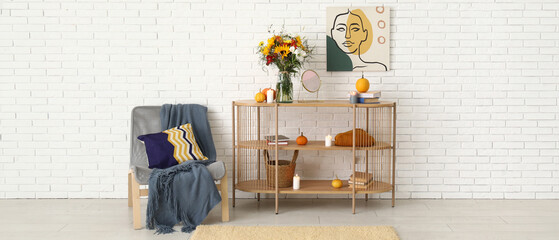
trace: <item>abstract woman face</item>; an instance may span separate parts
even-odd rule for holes
[[[362,18],[358,15],[352,12],[348,11],[347,13],[340,14],[336,16],[333,27],[331,30],[331,35],[340,49],[347,54],[354,54],[358,55],[361,44],[367,40],[368,36],[368,30],[364,28],[363,22]]]
[[[348,7],[327,7],[326,24],[326,55],[327,71],[388,71],[390,56],[390,8],[382,6],[375,7],[364,7],[360,8]]]

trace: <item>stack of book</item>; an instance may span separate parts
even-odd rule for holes
[[[373,104],[379,104],[380,102],[379,98],[381,97],[381,92],[379,91],[370,91],[368,92],[362,93],[358,93],[358,103]]]
[[[356,172],[355,175],[355,187],[358,188],[367,188],[368,185],[373,182],[373,175],[370,173],[360,172]],[[354,182],[354,177],[352,173],[348,182],[350,188],[352,187]]]
[[[288,145],[288,142],[289,138],[283,135],[278,135],[278,145]],[[269,136],[265,136],[266,141],[268,145],[275,145],[275,135],[271,135]]]

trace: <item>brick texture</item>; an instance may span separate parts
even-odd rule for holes
[[[325,7],[351,5],[351,1],[190,0],[90,1],[55,1],[1,0],[0,6],[0,198],[118,198],[126,196],[126,175],[128,166],[130,111],[134,106],[170,103],[200,103],[208,106],[219,158],[231,165],[231,100],[251,97],[256,91],[272,84],[277,76],[263,71],[255,54],[255,46],[270,35],[266,32],[270,25],[304,35],[317,50],[309,67],[321,75],[323,83],[321,98],[345,97],[360,73],[331,73],[325,71]],[[383,90],[383,99],[398,102],[397,198],[454,198],[559,199],[559,5],[553,0],[398,1],[388,0],[383,3],[392,8],[391,72],[366,73],[374,89]],[[345,175],[349,167],[347,157],[310,152],[301,155],[300,170],[304,178],[331,178],[336,174]],[[309,129],[338,121],[342,131],[348,118],[338,116],[346,112],[323,112],[314,113],[295,112],[290,117],[306,119],[299,124],[287,124],[296,135],[298,125]],[[318,139],[329,131],[316,131],[309,137]],[[359,5],[376,5],[378,1],[367,1]],[[240,197],[254,197],[241,192]],[[389,193],[372,197],[389,197]]]

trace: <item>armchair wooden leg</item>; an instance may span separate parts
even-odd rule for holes
[[[222,201],[221,203],[222,211],[222,221],[224,222],[228,222],[229,220],[229,215],[228,196],[228,177],[226,172],[224,176],[221,180],[220,188]]]
[[[140,188],[139,184],[136,180],[134,175],[133,172],[131,176],[132,196],[133,217],[133,223],[134,229],[141,229],[142,227],[141,217],[140,202]]]
[[[132,199],[132,178],[131,180],[132,175],[132,171],[130,170],[128,174],[128,207],[132,207],[133,204]]]

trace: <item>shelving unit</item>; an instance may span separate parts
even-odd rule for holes
[[[235,204],[235,190],[256,193],[259,201],[261,193],[275,194],[275,213],[279,213],[279,194],[352,194],[352,210],[355,214],[356,194],[365,194],[366,201],[369,194],[392,191],[392,206],[394,206],[395,172],[395,141],[396,104],[392,102],[382,102],[378,104],[351,104],[344,100],[332,100],[285,103],[258,103],[253,100],[241,100],[232,102],[233,150],[233,208]],[[263,155],[265,150],[271,154],[273,159],[280,159],[279,151],[285,150],[342,151],[352,152],[352,173],[361,172],[371,174],[373,180],[365,186],[351,186],[345,180],[342,188],[333,188],[330,180],[302,180],[300,190],[294,190],[290,187],[286,188],[276,187],[278,180],[276,176],[275,180],[276,184],[268,182],[266,175],[266,163]],[[288,145],[268,145],[264,137],[270,135],[278,136],[280,131],[280,122],[290,121],[287,119],[282,119],[280,115],[294,108],[348,108],[351,115],[350,126],[347,130],[354,130],[353,139],[353,146],[336,146],[326,147],[323,141],[310,141],[305,145],[297,145],[295,141],[288,141]],[[360,140],[355,132],[359,128],[365,130],[368,134],[374,137],[375,143],[371,146],[355,146],[356,140]],[[274,167],[277,175],[278,171],[277,160]]]

